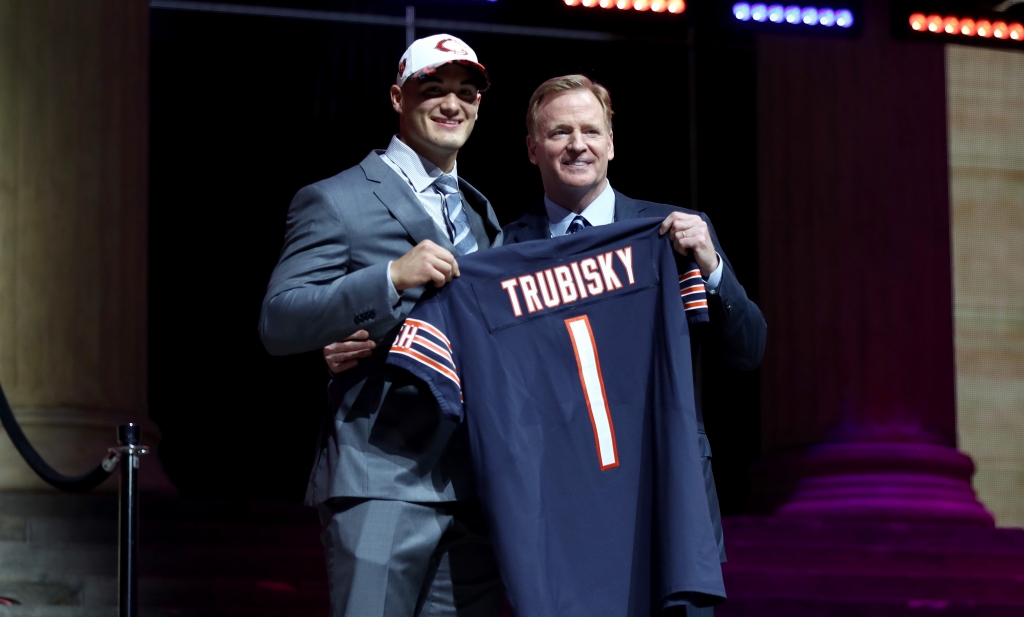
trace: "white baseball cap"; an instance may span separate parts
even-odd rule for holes
[[[410,78],[419,79],[434,72],[439,67],[446,64],[453,63],[465,66],[480,77],[480,92],[487,90],[490,85],[489,76],[484,66],[479,63],[475,52],[463,40],[448,34],[438,34],[413,41],[400,60],[396,83],[401,86]]]

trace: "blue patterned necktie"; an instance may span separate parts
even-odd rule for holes
[[[565,235],[575,234],[576,233],[587,227],[592,227],[591,223],[587,219],[580,215],[576,215],[565,232]]]
[[[442,194],[442,213],[444,217],[449,239],[459,255],[463,255],[474,252],[478,249],[477,241],[471,229],[468,215],[464,207],[456,178],[447,174],[443,174],[435,180],[434,185]]]

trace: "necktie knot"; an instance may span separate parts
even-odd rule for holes
[[[576,215],[565,232],[566,235],[570,235],[578,232],[587,227],[592,226],[590,222],[584,217],[580,215]]]
[[[437,178],[434,183],[437,188],[446,195],[450,195],[458,193],[459,189],[457,180],[454,176],[447,174],[443,174]]]

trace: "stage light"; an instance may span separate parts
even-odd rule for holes
[[[668,10],[670,13],[677,14],[682,13],[685,9],[685,0],[670,0],[668,6]]]
[[[649,9],[650,5],[650,0],[635,0],[633,7],[636,10],[641,11],[645,11]]]
[[[927,19],[927,30],[931,32],[938,32],[942,29],[943,21],[942,17],[936,14],[932,14]]]
[[[589,8],[592,7],[597,6],[598,2],[598,0],[582,0],[582,5]]]
[[[611,8],[616,5],[615,4],[615,0],[600,0],[599,4],[601,8]]]
[[[990,22],[986,20],[978,20],[976,26],[977,35],[981,37],[988,38],[992,36],[992,27]]]
[[[665,10],[667,4],[666,0],[652,0],[650,6],[651,10],[654,12],[661,12]]]
[[[817,8],[812,6],[802,7],[798,5],[765,4],[759,3],[738,2],[732,5],[732,13],[734,18],[739,21],[748,22],[753,21],[763,23],[767,22],[784,26],[789,25],[825,26],[830,27],[837,25],[843,28],[850,28],[854,22],[852,12],[848,9]]]
[[[959,25],[959,20],[955,17],[947,17],[943,23],[943,31],[948,34],[952,34],[955,35],[960,33]]]
[[[1024,40],[1024,25],[1017,23],[1013,23],[1009,25],[1009,38],[1013,40],[1020,41]]]
[[[631,8],[633,3],[632,0],[618,0],[617,5],[616,3],[617,8],[625,10]]]
[[[916,31],[920,31],[924,30],[926,26],[927,18],[923,14],[919,13],[915,13],[910,16],[910,20],[909,22],[912,29]]]
[[[1003,39],[1007,37],[1008,32],[1008,28],[1006,22],[997,21],[992,24],[992,33],[995,38],[999,39]]]
[[[969,18],[965,18],[960,20],[960,31],[962,35],[969,36],[974,36],[976,32],[975,27],[975,22]]]
[[[564,0],[565,4],[568,6],[575,6],[580,4],[582,0]]]

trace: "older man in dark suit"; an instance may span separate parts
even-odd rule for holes
[[[607,90],[582,75],[570,75],[549,80],[539,86],[531,98],[527,114],[527,147],[530,160],[539,167],[545,192],[543,200],[504,230],[504,245],[579,232],[591,226],[644,217],[664,218],[661,233],[669,235],[677,253],[692,257],[698,265],[706,287],[710,322],[691,333],[699,437],[708,502],[722,562],[725,556],[718,499],[711,467],[711,449],[705,433],[701,413],[700,358],[705,349],[722,357],[729,365],[742,370],[751,370],[760,363],[766,338],[766,324],[760,310],[746,295],[723,251],[708,217],[702,213],[673,206],[631,199],[613,190],[607,179],[608,164],[614,157],[611,98]],[[714,609],[686,606],[687,615],[711,615]]]
[[[329,383],[330,412],[320,434],[317,459],[308,484],[306,502],[319,507],[329,576],[332,612],[334,616],[496,615],[504,592],[474,496],[466,428],[442,417],[432,395],[413,377],[385,370],[386,348],[427,285],[441,286],[459,274],[455,257],[501,243],[501,231],[489,201],[457,174],[456,156],[472,132],[488,77],[472,49],[454,36],[437,35],[413,42],[399,63],[397,83],[391,87],[391,102],[400,119],[400,131],[385,150],[371,152],[359,165],[299,190],[289,209],[284,246],[268,288],[259,325],[265,348],[276,355],[311,351],[354,334],[355,357],[364,360]]]

